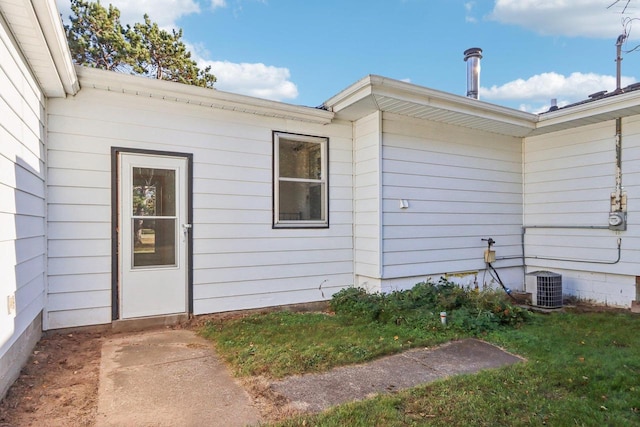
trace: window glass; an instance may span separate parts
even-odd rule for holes
[[[295,141],[281,138],[279,150],[280,177],[298,178],[307,179],[320,179],[322,171],[322,160],[321,145],[317,143]]]
[[[274,227],[327,227],[328,221],[327,155],[328,142],[326,138],[274,133],[274,155],[277,161],[274,162],[274,196],[277,201],[274,205]]]
[[[175,196],[175,170],[133,167],[133,216],[175,216],[176,209]]]
[[[161,169],[133,167],[132,211],[133,255],[133,267],[164,266],[176,266],[176,248],[177,222],[175,217],[176,213],[176,171],[171,169]]]
[[[151,219],[133,218],[134,242],[133,263],[133,267],[152,266],[175,266],[176,262],[175,254],[176,240],[176,220],[172,218],[170,219]]]
[[[280,192],[279,207],[279,219],[287,221],[301,220],[324,221],[324,197],[323,184],[300,182],[292,182],[282,181],[279,188]]]

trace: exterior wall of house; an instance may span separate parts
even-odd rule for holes
[[[49,112],[49,294],[45,325],[49,329],[111,322],[111,168],[110,150],[112,146],[189,153],[193,153],[194,314],[200,314],[324,300],[340,289],[353,283],[353,165],[352,128],[350,123],[324,125],[242,113],[84,87],[74,98],[51,101]],[[329,137],[330,228],[321,229],[272,229],[272,134],[273,130]]]
[[[354,123],[354,163],[355,172],[354,185],[355,225],[354,230],[355,264],[356,284],[371,290],[379,291],[379,280],[381,276],[381,112],[376,112]]]
[[[41,314],[44,304],[45,282],[45,179],[44,136],[45,98],[20,53],[3,19],[0,17],[0,128],[0,271],[2,275],[0,282],[0,399],[4,396],[8,388],[18,375],[41,333]]]
[[[494,247],[498,259],[494,264],[505,284],[513,289],[521,289],[523,285],[521,230],[522,222],[522,148],[521,139],[385,113],[383,117],[382,180],[383,242],[383,290],[407,288],[428,277],[450,274],[461,284],[470,285],[476,280],[480,286],[494,282],[485,270],[484,251],[487,246],[481,239],[491,237],[497,242]],[[408,201],[408,208],[400,208],[400,200]]]
[[[636,208],[640,194],[640,117],[623,119],[622,184],[628,196],[628,227],[626,231],[614,231],[606,229],[610,204],[610,195],[615,189],[615,120],[529,138],[524,142],[524,222],[526,229],[525,239],[528,271],[547,270],[563,274],[563,293],[608,304],[627,306],[636,298],[635,284],[640,254],[637,243],[640,236],[640,217]],[[619,238],[621,243],[619,263],[617,244]],[[543,228],[550,225],[558,228]]]

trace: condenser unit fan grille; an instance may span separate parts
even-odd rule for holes
[[[563,306],[562,275],[556,273],[545,271],[538,271],[529,274],[534,280],[532,292],[534,297],[533,300],[534,305],[546,308],[559,308]]]

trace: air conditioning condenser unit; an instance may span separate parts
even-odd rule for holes
[[[532,294],[532,302],[534,306],[545,308],[561,308],[563,304],[562,275],[548,271],[535,271],[526,275],[526,290]]]

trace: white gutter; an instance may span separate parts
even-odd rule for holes
[[[306,122],[321,124],[330,124],[334,117],[334,113],[321,109],[294,105],[226,92],[184,84],[108,71],[92,68],[75,66],[83,88],[91,88],[128,94],[219,109]]]
[[[537,115],[485,102],[424,87],[409,83],[374,75],[369,75],[350,86],[325,102],[324,106],[329,110],[353,120],[366,116],[376,110],[401,114],[407,111],[412,111],[412,116],[446,122],[464,122],[471,127],[477,126],[482,122],[484,129],[490,129],[494,124],[504,129],[509,129],[515,136],[525,136],[534,130],[537,119]],[[451,113],[444,120],[436,110]]]
[[[70,95],[75,95],[80,88],[78,78],[75,72],[70,51],[68,45],[66,36],[59,13],[54,0],[32,0],[33,7],[43,33],[54,64],[63,86],[66,93]]]
[[[536,128],[535,135],[554,131],[591,123],[597,123],[622,117],[640,114],[640,90],[636,90],[631,92],[618,94],[610,96],[600,99],[546,113],[539,115],[538,122]]]

